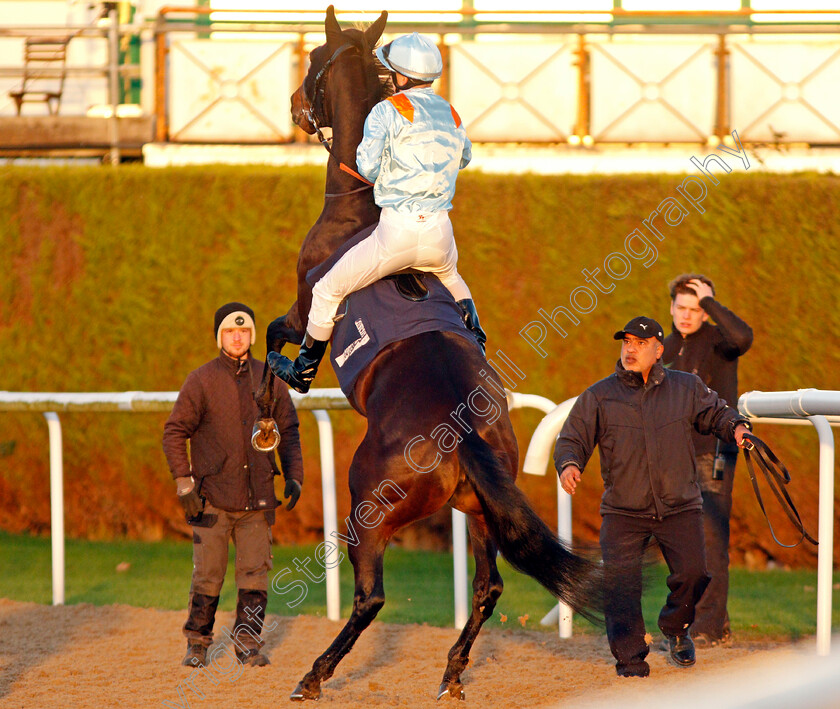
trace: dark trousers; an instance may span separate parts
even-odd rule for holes
[[[729,581],[729,555],[730,521],[734,472],[737,460],[737,452],[723,454],[724,462],[721,480],[713,480],[714,454],[705,454],[697,458],[698,479],[703,497],[704,531],[707,569],[711,577],[711,582],[696,608],[695,619],[691,629],[693,633],[703,633],[714,639],[719,639],[729,634],[730,623],[727,608]]]
[[[665,635],[684,635],[694,619],[695,606],[709,583],[705,562],[702,514],[700,509],[669,515],[661,521],[615,514],[607,514],[603,516],[600,534],[601,547],[607,584],[605,606],[606,628],[611,651],[616,659],[616,670],[638,666],[648,654],[641,603],[643,557],[646,548],[652,537],[657,541],[670,571],[667,581],[669,593],[659,616],[658,626]]]

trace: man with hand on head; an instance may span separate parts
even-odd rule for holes
[[[181,664],[192,667],[206,664],[207,648],[212,644],[214,621],[227,566],[229,540],[233,540],[236,550],[236,582],[238,597],[233,639],[239,661],[256,667],[270,663],[260,649],[263,643],[261,636],[267,606],[268,570],[272,568],[271,531],[277,505],[273,479],[279,473],[274,453],[257,452],[251,445],[252,428],[260,413],[254,397],[263,375],[264,363],[251,356],[250,349],[257,337],[253,310],[239,302],[223,305],[215,314],[214,327],[219,356],[188,374],[164,429],[163,446],[188,523],[193,527],[193,572],[189,600],[189,615],[182,631],[187,638],[187,654]],[[280,389],[271,411],[280,435],[278,450],[285,483],[284,495],[291,510],[300,496],[303,472],[297,415],[287,389]]]
[[[620,357],[613,374],[589,387],[578,397],[558,438],[553,456],[563,489],[573,495],[596,444],[599,448],[604,491],[600,507],[602,518],[600,539],[606,579],[605,618],[610,648],[616,660],[617,675],[625,677],[645,677],[649,675],[648,652],[641,606],[643,554],[652,537],[657,540],[669,569],[667,599],[657,622],[668,642],[670,663],[682,668],[695,664],[694,648],[688,629],[694,619],[695,605],[708,585],[703,538],[702,503],[691,439],[693,430],[741,445],[749,424],[693,374],[664,369],[661,361],[664,338],[660,324],[648,317],[635,317],[613,337],[622,341]]]
[[[669,368],[693,373],[730,405],[736,408],[738,399],[738,361],[749,349],[753,340],[753,332],[749,325],[714,299],[714,286],[711,280],[701,274],[682,274],[669,283],[671,301],[670,312],[673,319],[673,329],[664,342],[663,363]],[[729,579],[729,546],[733,483],[738,450],[736,446],[694,431],[692,436],[697,462],[698,480],[702,494],[707,567],[712,580],[697,606],[691,634],[698,649],[732,642],[727,606]]]

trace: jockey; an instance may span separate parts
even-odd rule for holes
[[[469,288],[457,271],[457,251],[449,215],[458,174],[471,160],[471,145],[457,112],[431,88],[432,82],[442,74],[442,56],[432,40],[413,32],[376,49],[376,56],[390,72],[398,93],[375,105],[365,121],[363,138],[356,153],[358,172],[374,183],[374,200],[382,208],[379,224],[369,236],[347,251],[314,286],[305,339],[295,361],[271,351],[266,358],[274,374],[301,393],[307,392],[326,350],[340,302],[349,294],[408,267],[436,275],[449,290],[463,312],[465,324],[483,349],[486,341]]]

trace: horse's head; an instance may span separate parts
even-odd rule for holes
[[[310,52],[310,67],[302,84],[293,94],[291,100],[291,112],[294,123],[311,136],[319,128],[332,126],[333,117],[330,88],[340,79],[333,76],[356,62],[362,71],[362,81],[356,80],[355,90],[366,114],[371,107],[389,93],[387,83],[382,82],[389,74],[374,57],[373,50],[383,31],[387,20],[387,12],[383,12],[378,19],[364,30],[354,29],[342,30],[336,19],[332,4],[327,9],[325,24],[327,42]]]

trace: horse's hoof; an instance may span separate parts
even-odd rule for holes
[[[454,698],[460,700],[465,700],[465,694],[462,686],[460,682],[452,683],[442,682],[438,691],[437,700],[439,701],[444,698]]]
[[[299,701],[312,700],[317,701],[321,696],[321,691],[319,686],[316,693],[306,688],[301,681],[290,696],[290,700],[295,701]]]
[[[260,452],[270,452],[278,447],[280,440],[280,434],[276,423],[273,418],[263,418],[257,420],[253,427],[251,441],[253,448]]]

